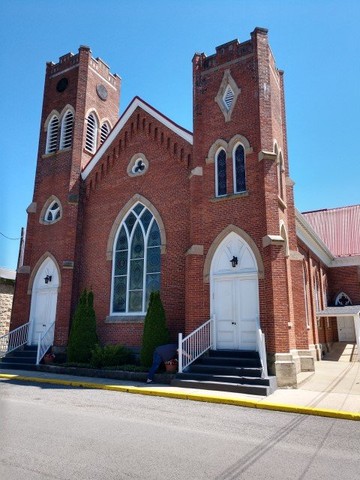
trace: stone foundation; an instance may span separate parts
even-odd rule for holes
[[[8,333],[9,332],[11,313],[12,309],[14,286],[12,285],[4,284],[0,283],[0,337]]]
[[[278,387],[286,387],[297,388],[298,383],[297,378],[298,374],[302,372],[311,372],[315,370],[315,361],[314,352],[311,350],[292,350],[288,353],[278,353],[273,355],[269,363],[272,364],[272,373],[276,376]]]

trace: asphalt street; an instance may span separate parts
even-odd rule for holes
[[[81,389],[41,384],[25,384],[0,380],[0,478],[8,480],[71,479],[200,479],[303,479],[307,480],[337,478],[344,480],[357,478],[360,470],[359,423],[345,420],[249,409],[231,405],[212,404],[107,391]]]

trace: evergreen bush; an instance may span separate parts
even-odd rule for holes
[[[79,302],[74,314],[69,339],[67,351],[67,362],[89,363],[91,357],[92,351],[98,343],[98,339],[96,331],[96,318],[93,303],[94,297],[91,291],[84,290],[80,297]]]
[[[96,368],[100,368],[114,366],[120,366],[131,362],[132,358],[132,353],[124,346],[119,344],[117,345],[108,345],[103,347],[96,345],[94,350],[92,351],[92,355],[90,361],[91,366]]]
[[[142,342],[142,346],[140,356],[141,365],[148,367],[151,367],[154,350],[157,346],[169,343],[170,338],[168,329],[166,323],[166,318],[164,309],[161,300],[159,291],[153,291],[150,295],[149,303],[147,313],[145,318]]]

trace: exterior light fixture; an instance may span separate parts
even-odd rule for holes
[[[52,276],[50,275],[46,275],[45,279],[44,277],[45,284],[47,284],[51,282],[52,280]]]
[[[238,265],[238,258],[234,256],[233,257],[230,261],[232,265],[233,269],[234,268]]]

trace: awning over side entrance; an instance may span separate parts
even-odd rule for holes
[[[356,342],[357,344],[358,352],[360,352],[360,305],[349,305],[345,306],[328,307],[323,310],[315,313],[318,318],[323,317],[352,317],[354,322]],[[359,359],[360,362],[360,355],[358,355]]]

